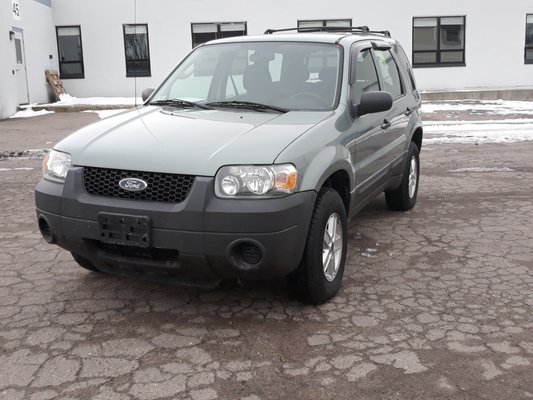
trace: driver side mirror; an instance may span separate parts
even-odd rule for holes
[[[359,105],[353,105],[353,114],[357,116],[361,116],[367,114],[381,112],[391,109],[393,102],[392,96],[388,92],[380,91],[369,91],[363,93],[361,97]]]
[[[148,89],[144,89],[142,93],[142,101],[145,102],[150,96],[154,91],[156,89],[152,88],[146,88]]]

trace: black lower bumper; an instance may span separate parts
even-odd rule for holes
[[[303,192],[284,197],[268,199],[220,199],[214,196],[212,178],[197,178],[186,200],[178,204],[171,204],[111,198],[88,195],[83,189],[81,177],[82,168],[71,168],[64,184],[41,180],[35,190],[37,213],[41,230],[47,240],[87,259],[100,270],[116,274],[137,275],[150,280],[173,282],[197,285],[231,278],[254,279],[266,279],[284,276],[296,268],[302,256],[316,196],[315,191]],[[102,215],[124,215],[127,221],[149,221],[149,229],[140,231],[139,237],[146,237],[150,240],[146,243],[110,238],[102,224]]]

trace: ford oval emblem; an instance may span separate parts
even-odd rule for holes
[[[136,192],[141,191],[147,188],[148,184],[144,181],[140,179],[134,178],[124,178],[126,179],[122,179],[119,183],[120,188],[127,191]]]

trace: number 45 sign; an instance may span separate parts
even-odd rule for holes
[[[12,9],[13,19],[15,20],[19,20],[21,19],[20,14],[20,9],[19,0],[11,0],[12,4]]]

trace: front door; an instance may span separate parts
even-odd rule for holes
[[[374,191],[373,184],[379,181],[385,172],[389,155],[391,138],[387,131],[388,127],[383,127],[383,122],[388,114],[384,112],[356,116],[351,129],[355,139],[355,145],[352,150],[355,163],[354,167],[356,188],[356,194],[363,200]],[[364,48],[359,51],[354,49],[351,60],[355,75],[351,89],[351,100],[354,105],[358,105],[364,92],[381,90],[376,68],[370,48]]]
[[[15,35],[13,41],[15,49],[15,68],[14,70],[17,83],[18,100],[18,104],[28,104],[29,100],[27,79],[24,46],[23,35],[22,31],[15,31]]]

